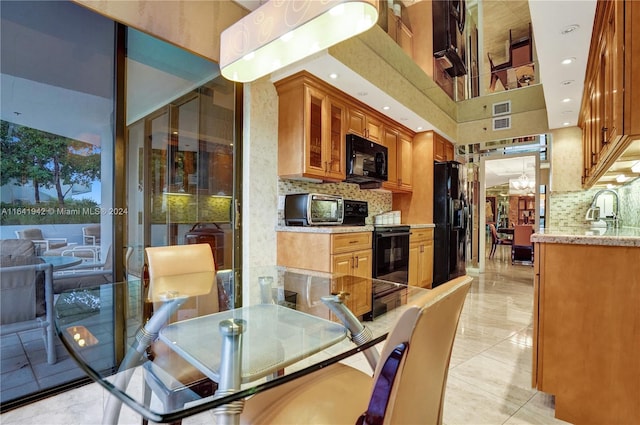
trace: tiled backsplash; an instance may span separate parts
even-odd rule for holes
[[[295,180],[286,180],[278,178],[278,196],[284,198],[285,194],[302,193],[318,193],[334,195],[339,195],[346,199],[367,201],[369,214],[366,220],[366,224],[373,224],[373,216],[385,212],[390,211],[392,207],[392,193],[387,191],[379,190],[361,190],[358,184],[342,183],[314,183]],[[284,225],[284,212],[283,207],[284,203],[284,199],[279,199],[278,206],[278,225]]]
[[[592,202],[594,195],[601,189],[589,189],[591,190],[579,191],[554,192],[549,195],[549,201],[547,219],[547,227],[551,228],[584,225],[588,223],[585,219],[585,215]],[[633,183],[624,186],[616,190],[619,197],[620,218],[622,226],[640,228],[640,179],[636,179]]]

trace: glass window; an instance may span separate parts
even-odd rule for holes
[[[1,162],[1,217],[0,236],[3,241],[21,238],[34,240],[34,254],[42,256],[42,261],[63,255],[84,263],[105,263],[111,244],[111,216],[100,213],[112,207],[113,131],[114,101],[114,22],[70,2],[42,1],[3,2],[1,8],[1,74],[0,137],[2,145]],[[11,333],[12,318],[3,316],[0,349],[3,364],[0,396],[3,407],[85,376],[56,340],[57,359],[49,365],[41,328]],[[43,314],[41,286],[36,286],[36,315]],[[14,294],[8,299],[3,289],[3,302],[19,303],[21,296]],[[61,281],[53,281],[57,299],[64,286]],[[11,260],[3,248],[3,266],[10,265]]]
[[[192,229],[206,228],[218,270],[232,268],[233,252],[233,231],[232,218],[234,162],[234,121],[235,99],[234,85],[220,76],[218,65],[135,30],[128,30],[127,86],[127,207],[129,215],[127,244],[134,249],[127,269],[131,277],[140,277],[144,261],[144,247],[183,244],[203,240],[190,238]]]

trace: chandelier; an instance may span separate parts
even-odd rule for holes
[[[510,183],[513,188],[517,190],[532,190],[535,186],[535,180],[530,180],[528,176],[525,174],[524,167],[523,163],[523,171],[521,175],[516,179],[510,179]]]

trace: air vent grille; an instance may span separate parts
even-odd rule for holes
[[[498,103],[494,103],[492,106],[492,114],[493,116],[497,116],[511,113],[511,100],[503,102]]]
[[[511,127],[511,116],[505,116],[503,117],[493,118],[493,129],[494,131],[499,130],[503,130],[512,128]]]

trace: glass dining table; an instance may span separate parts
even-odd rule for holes
[[[70,290],[60,295],[55,306],[55,327],[64,347],[89,376],[109,391],[102,422],[106,424],[118,423],[121,407],[125,404],[143,417],[155,422],[173,422],[204,411],[213,410],[217,424],[238,423],[245,399],[253,394],[280,385],[361,353],[373,369],[377,361],[376,345],[384,340],[402,310],[428,290],[396,283],[397,301],[393,309],[375,314],[374,321],[363,321],[347,308],[354,302],[371,304],[372,300],[353,300],[358,297],[371,297],[371,290],[348,294],[344,289],[390,283],[372,279],[280,267],[262,267],[237,270],[185,274],[144,281],[132,280]],[[208,394],[196,391],[153,353],[156,344],[162,344],[194,370],[216,383],[215,392]],[[153,396],[151,381],[165,381],[171,390],[181,392],[182,403],[165,403],[162,397]],[[233,289],[242,281],[242,302],[238,301]]]

